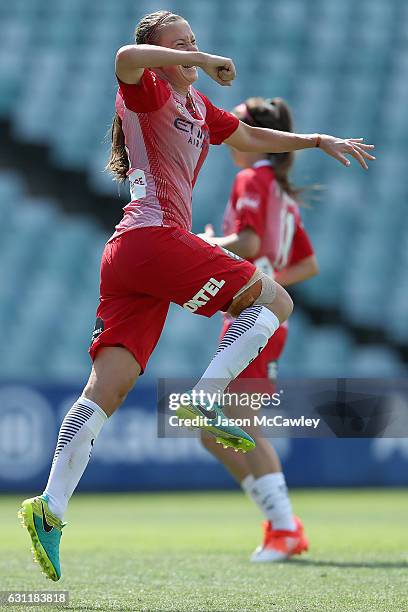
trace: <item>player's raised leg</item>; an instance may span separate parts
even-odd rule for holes
[[[123,347],[104,347],[97,353],[88,382],[81,396],[70,409],[64,419],[59,432],[58,440],[47,485],[42,495],[23,501],[19,514],[22,523],[27,529],[31,539],[34,558],[39,564],[47,577],[54,581],[60,580],[61,572],[59,554],[60,539],[64,525],[63,517],[70,499],[89,461],[93,445],[108,417],[119,407],[134,384],[140,372],[140,366],[132,354]]]
[[[181,420],[206,416],[203,428],[216,437],[217,441],[225,447],[231,446],[236,450],[248,451],[256,447],[253,438],[240,428],[229,423],[222,410],[220,403],[214,403],[211,398],[220,397],[232,380],[236,378],[263,349],[272,335],[289,316],[293,308],[293,303],[288,293],[268,276],[258,270],[234,297],[229,308],[229,313],[236,318],[221,341],[213,358],[202,377],[192,390],[196,393],[188,403],[179,407],[176,413]]]

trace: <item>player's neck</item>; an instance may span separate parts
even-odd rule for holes
[[[167,82],[174,91],[182,96],[187,97],[190,90],[190,83],[186,82],[187,83],[175,82],[171,81],[168,77],[163,71],[158,68],[155,69],[156,74],[162,79]]]

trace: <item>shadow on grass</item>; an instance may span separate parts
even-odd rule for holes
[[[408,569],[408,561],[392,562],[380,561],[362,562],[326,560],[310,559],[297,559],[291,558],[290,563],[291,565],[325,567],[344,568],[358,568],[381,569]]]

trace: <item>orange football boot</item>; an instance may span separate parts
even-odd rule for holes
[[[251,562],[272,562],[284,560],[308,550],[309,544],[308,540],[304,532],[303,524],[299,518],[295,516],[294,519],[296,526],[295,531],[281,530],[274,530],[271,521],[266,521],[263,523],[264,533],[264,539],[262,545],[258,546],[251,557]]]

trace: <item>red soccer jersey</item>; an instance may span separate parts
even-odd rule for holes
[[[261,240],[260,250],[252,261],[260,268],[268,274],[273,270],[280,270],[313,254],[313,248],[302,223],[298,204],[279,188],[271,162],[264,160],[255,163],[253,167],[240,171],[235,178],[224,219],[224,234],[238,233],[249,226],[257,233]],[[257,358],[240,374],[238,378],[269,379],[273,381],[276,375],[276,362],[283,351],[287,335],[288,322],[285,321],[270,339],[267,345]],[[225,334],[234,319],[225,315],[221,336]]]
[[[190,98],[192,105],[186,106],[186,97],[176,92],[170,84],[151,70],[146,68],[138,85],[120,82],[116,102],[116,111],[121,119],[129,161],[129,174],[131,200],[124,208],[124,215],[112,238],[124,232],[138,227],[155,226],[178,226],[190,231],[192,213],[191,209],[192,191],[199,171],[205,159],[210,144],[220,144],[238,128],[238,119],[230,113],[216,107],[201,93],[190,86]]]
[[[234,182],[224,218],[224,235],[238,233],[249,226],[259,235],[261,242],[259,252],[252,261],[256,262],[266,257],[273,270],[278,271],[315,253],[302,223],[298,205],[295,200],[282,191],[276,179],[272,165],[268,160],[261,160],[252,167],[243,170],[238,173]]]

